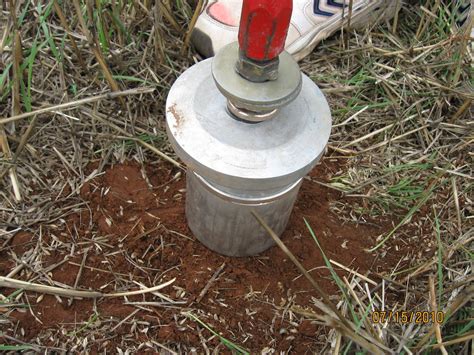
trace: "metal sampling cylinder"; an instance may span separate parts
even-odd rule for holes
[[[252,209],[258,213],[277,234],[281,235],[285,229],[304,176],[314,167],[322,155],[329,138],[331,127],[331,114],[325,97],[312,80],[301,74],[298,65],[283,48],[291,14],[291,1],[254,1],[244,1],[238,42],[230,44],[214,57],[196,64],[182,74],[171,88],[166,105],[167,133],[174,150],[187,166],[186,215],[189,227],[198,240],[214,251],[229,256],[246,256],[258,254],[273,245],[273,241],[251,214]],[[258,28],[277,28],[276,32],[268,33],[268,41],[261,41]],[[278,22],[278,26],[259,26],[258,20],[268,22],[268,18]],[[262,3],[260,7],[254,8],[255,3]]]

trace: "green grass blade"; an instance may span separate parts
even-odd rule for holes
[[[102,12],[102,8],[100,2],[99,3],[99,7],[96,11],[95,9],[94,12],[93,16],[95,17],[98,35],[99,41],[101,48],[104,53],[108,53],[109,51],[109,46],[105,32],[104,27],[102,23],[102,18],[101,14]]]
[[[354,320],[357,324],[360,321],[358,317],[351,304],[349,295],[348,295],[343,282],[337,274],[329,260],[325,254],[314,232],[306,219],[307,218],[303,218],[306,225],[312,237],[320,251],[323,257],[325,263],[330,272],[332,277],[341,291],[349,306],[349,309]]]
[[[201,320],[191,312],[182,313],[195,321],[205,328],[220,339],[220,340],[229,350],[234,351],[240,354],[246,355],[250,355],[250,353],[241,347],[237,345],[225,338],[219,334],[208,325]]]
[[[363,323],[367,318],[370,310],[375,299],[371,299],[370,303],[369,303],[364,312],[360,321],[356,323],[356,331],[358,331],[361,327]],[[353,343],[352,339],[347,345],[345,350],[343,354],[346,355],[350,349]]]
[[[72,332],[67,333],[67,336],[76,336],[80,333],[87,329],[97,321],[99,317],[99,314],[95,313],[94,312],[89,318],[85,323],[85,324],[81,326],[78,330],[70,331]]]
[[[132,82],[137,82],[141,83],[145,85],[155,85],[156,87],[156,83],[150,82],[146,80],[140,78],[132,77],[134,76],[118,75],[113,75],[112,77],[116,80],[120,80]]]
[[[31,346],[25,345],[8,345],[0,344],[0,351],[16,351],[27,350],[31,350],[32,348]]]
[[[31,102],[31,89],[33,73],[33,66],[36,56],[38,52],[46,43],[46,41],[38,47],[37,44],[37,38],[35,38],[34,42],[33,42],[29,57],[27,59],[28,69],[26,97],[27,95],[27,101],[24,101],[27,112],[31,111],[32,107]]]
[[[380,248],[389,238],[393,236],[396,231],[401,227],[409,220],[410,220],[417,211],[429,200],[432,195],[434,191],[438,186],[436,183],[439,180],[440,176],[439,174],[435,179],[425,191],[419,200],[409,211],[405,216],[399,224],[388,233],[386,237],[375,246],[367,251],[373,252]]]
[[[4,70],[0,76],[0,92],[2,92],[2,90],[9,72],[10,68],[12,67],[12,63],[9,63]],[[3,98],[3,95],[2,96]]]
[[[37,9],[39,15],[40,15],[39,19],[41,28],[45,36],[51,50],[53,54],[57,61],[61,61],[61,57],[59,52],[56,46],[53,38],[51,34],[47,25],[46,21],[51,12],[53,4],[53,1],[50,1],[45,10],[44,14],[42,14],[41,7],[39,3]]]
[[[111,15],[113,20],[115,24],[120,30],[123,34],[125,34],[127,40],[127,44],[129,44],[132,42],[131,37],[129,33],[123,23],[117,15],[112,11],[110,11],[110,15]]]
[[[20,93],[25,109],[26,112],[30,112],[32,109],[31,97],[29,91],[28,93],[28,89],[23,80],[21,80],[20,83]]]
[[[438,307],[441,307],[441,298],[443,291],[443,249],[441,240],[440,235],[440,226],[438,217],[435,213],[435,227],[436,237],[438,244],[437,259],[437,264],[438,286]]]
[[[3,303],[7,303],[11,302],[13,298],[14,298],[18,295],[24,291],[24,289],[17,289],[9,295],[2,301],[0,299],[0,304]]]
[[[459,337],[473,330],[474,328],[474,320],[470,320],[468,323],[455,334],[452,336],[455,338]],[[472,314],[471,315],[472,317]]]
[[[18,15],[17,23],[19,28],[21,28],[22,25],[28,9],[31,2],[31,0],[29,0],[21,7],[23,8],[19,16]]]

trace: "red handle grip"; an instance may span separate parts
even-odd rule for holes
[[[241,51],[247,57],[254,60],[261,61],[271,60],[277,57],[283,51],[289,27],[293,7],[292,0],[244,0],[243,4],[238,38]]]

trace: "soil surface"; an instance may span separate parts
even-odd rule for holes
[[[10,316],[27,341],[63,330],[63,336],[68,337],[86,327],[95,327],[94,314],[98,314],[102,322],[111,322],[114,331],[96,338],[96,349],[116,352],[116,344],[131,334],[146,342],[149,338],[178,351],[181,346],[193,347],[203,352],[202,339],[208,340],[212,334],[182,314],[190,310],[226,338],[253,352],[268,348],[293,351],[299,354],[312,352],[322,348],[326,330],[300,317],[288,317],[288,309],[295,305],[317,311],[311,300],[317,295],[308,282],[277,246],[256,257],[230,258],[214,253],[195,240],[187,226],[184,212],[185,190],[185,176],[178,170],[162,164],[148,167],[144,175],[139,164],[127,163],[110,167],[101,175],[85,184],[79,192],[88,207],[59,221],[56,227],[41,233],[42,243],[50,247],[40,261],[44,269],[53,268],[45,277],[58,285],[111,292],[137,289],[137,282],[150,287],[175,278],[175,282],[160,292],[179,303],[171,305],[156,295],[96,300],[72,300],[27,292],[32,311],[13,312]],[[326,158],[304,181],[287,229],[281,239],[328,294],[337,295],[338,290],[325,266],[323,258],[304,222],[304,217],[312,227],[327,257],[378,281],[372,272],[384,273],[394,267],[405,256],[411,253],[409,244],[381,255],[366,252],[374,244],[377,237],[391,229],[395,220],[368,220],[364,223],[349,222],[334,212],[334,205],[343,200],[341,193],[317,182],[325,183],[344,166],[340,160]],[[39,235],[20,232],[11,240],[10,248],[18,257],[35,246]],[[8,275],[13,265],[5,250],[0,254],[0,275]],[[207,344],[217,346],[220,342],[215,336]],[[210,278],[220,269],[217,279],[208,286]],[[136,307],[132,302],[154,302]],[[350,276],[348,272],[335,268],[341,275]],[[9,294],[11,290],[2,289],[2,294]],[[82,275],[77,276],[83,262]],[[90,172],[98,165],[91,164]]]

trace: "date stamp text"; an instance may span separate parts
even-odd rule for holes
[[[427,324],[432,323],[443,324],[445,316],[444,312],[438,311],[437,312],[433,311],[374,311],[371,315],[372,322],[382,324],[389,323],[410,324],[408,323],[423,324]]]

